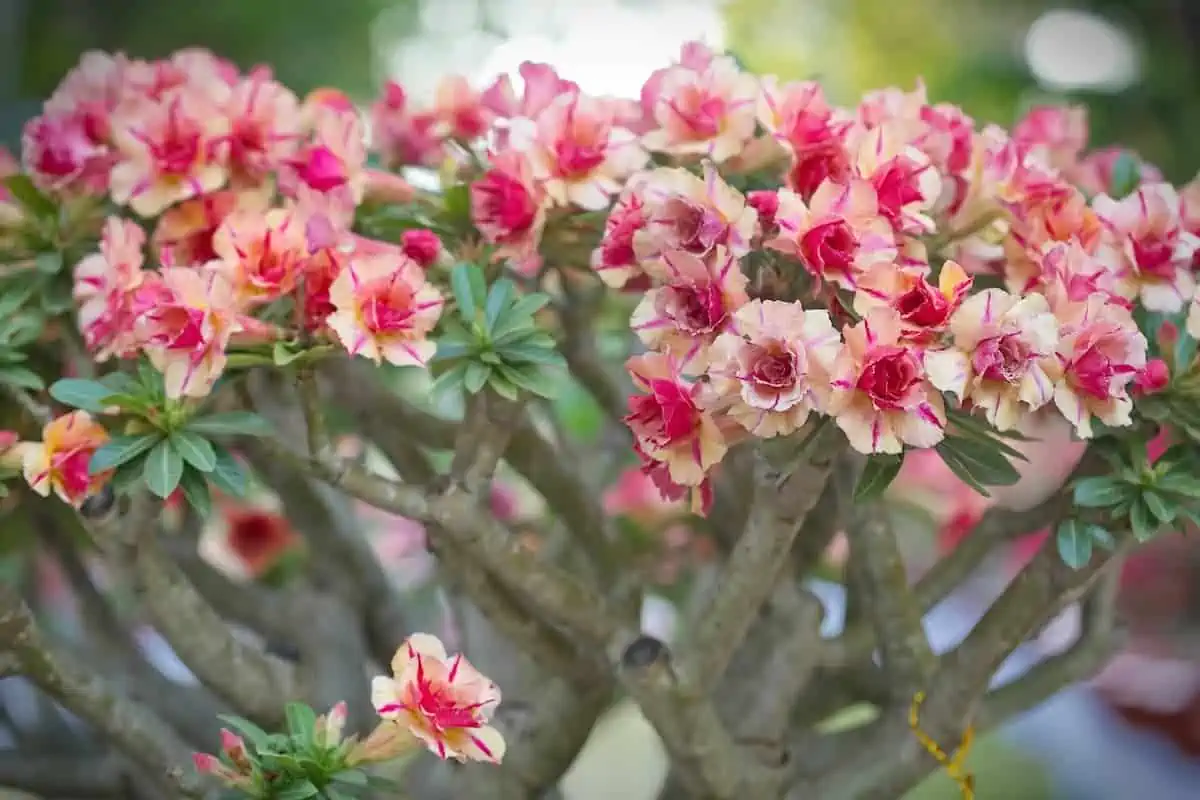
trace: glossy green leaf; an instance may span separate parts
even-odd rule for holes
[[[274,432],[266,419],[255,413],[247,411],[231,411],[195,418],[187,422],[183,429],[199,434],[208,436],[231,435],[243,435],[259,437],[270,435]]]
[[[310,707],[303,703],[295,702],[288,702],[285,707],[285,713],[289,734],[298,741],[307,742],[311,740],[316,720],[316,714]]]
[[[158,432],[139,435],[114,437],[94,452],[89,462],[89,472],[94,475],[130,462],[154,447],[161,441],[162,437]]]
[[[557,350],[549,348],[524,344],[516,344],[502,347],[500,352],[506,362],[511,363],[518,363],[522,362],[538,364],[550,364],[558,366],[566,366],[565,358]]]
[[[536,395],[552,399],[561,391],[565,378],[563,371],[554,368],[534,365],[510,365],[506,364],[497,367],[505,379],[522,389]]]
[[[1084,526],[1075,520],[1069,519],[1061,522],[1056,531],[1056,542],[1058,551],[1061,558],[1066,565],[1074,569],[1081,569],[1089,563],[1093,554],[1093,540]]]
[[[204,474],[210,472],[216,467],[216,454],[211,443],[193,432],[185,431],[178,431],[170,435],[171,442],[175,450],[181,455],[185,462]]]
[[[473,324],[482,306],[486,301],[487,290],[483,272],[478,266],[465,262],[460,262],[451,269],[451,288],[462,319],[469,324]]]
[[[269,745],[270,735],[254,723],[242,717],[230,714],[220,714],[217,718],[232,728],[234,732],[240,734],[253,745],[255,749],[266,749]]]
[[[441,396],[448,392],[455,391],[462,387],[468,364],[467,362],[461,362],[453,365],[435,379],[430,389],[430,393],[435,397]]]
[[[143,475],[147,486],[153,494],[164,499],[170,496],[177,487],[184,471],[184,462],[182,457],[175,449],[169,440],[162,440],[150,451],[143,468]]]
[[[63,254],[58,251],[49,251],[40,253],[35,256],[35,268],[40,272],[44,274],[56,274],[62,271],[64,265]]]
[[[512,282],[506,278],[500,278],[490,288],[487,294],[485,308],[485,325],[487,330],[491,331],[501,316],[510,306],[510,302],[515,288]]]
[[[450,360],[463,357],[471,353],[474,349],[473,345],[455,341],[448,341],[443,339],[437,342],[437,350],[432,360],[434,362]]]
[[[0,366],[0,382],[17,388],[33,391],[40,391],[46,387],[41,377],[31,370],[25,367],[12,365]]]
[[[1005,486],[1015,484],[1020,478],[1020,473],[1009,461],[999,447],[991,442],[985,442],[948,435],[937,447],[939,453],[952,452],[970,472],[973,478],[979,483],[985,486]]]
[[[867,458],[864,468],[854,490],[854,503],[864,503],[879,497],[888,487],[899,473],[904,461],[903,455],[875,455]]]
[[[479,362],[469,362],[466,367],[463,379],[463,387],[471,394],[475,394],[479,392],[486,383],[489,375],[491,371],[487,365]]]
[[[1102,508],[1114,506],[1128,496],[1130,492],[1130,486],[1111,477],[1099,476],[1082,479],[1076,482],[1073,491],[1074,503],[1079,506],[1091,508]]]
[[[490,371],[487,385],[500,396],[511,401],[516,401],[519,397],[519,391],[518,387],[504,377],[497,371]]]
[[[1121,199],[1132,193],[1137,187],[1141,179],[1141,169],[1137,157],[1128,151],[1122,151],[1112,165],[1109,190],[1108,194],[1115,199]]]
[[[207,480],[204,474],[191,468],[185,470],[180,481],[180,487],[188,503],[202,519],[206,519],[211,515],[212,507],[212,499]]]
[[[1176,508],[1174,503],[1170,503],[1160,494],[1152,490],[1146,489],[1141,494],[1141,499],[1151,513],[1159,522],[1164,524],[1172,522],[1176,515]]]
[[[98,414],[104,412],[106,408],[102,401],[113,395],[113,391],[107,386],[97,381],[82,379],[61,379],[50,386],[49,392],[52,398],[64,405]]]
[[[214,444],[215,460],[214,468],[208,475],[209,480],[216,489],[236,497],[244,497],[249,487],[249,477],[245,469],[237,459],[226,448]]]
[[[57,212],[57,206],[53,200],[36,188],[27,175],[17,174],[3,178],[3,184],[18,202],[26,209],[35,215],[41,217],[53,217]]]
[[[320,789],[308,780],[304,780],[297,783],[293,783],[284,788],[275,790],[271,797],[275,800],[307,800],[310,798],[317,797],[320,793]]]
[[[1129,513],[1130,526],[1135,539],[1139,542],[1145,542],[1152,538],[1157,532],[1159,525],[1144,502],[1140,498],[1132,503]]]

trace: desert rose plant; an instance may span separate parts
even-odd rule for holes
[[[1087,149],[1087,119],[1080,108],[1037,107],[1009,132],[927,99],[924,88],[878,90],[850,109],[830,104],[818,84],[749,75],[732,57],[693,43],[646,80],[639,100],[588,95],[548,65],[531,63],[485,88],[447,77],[428,107],[391,82],[365,114],[332,89],[299,98],[262,66],[246,72],[208,52],[189,49],[159,62],[88,52],[27,127],[0,194],[0,360],[4,533],[27,550],[23,575],[0,588],[0,670],[28,681],[61,710],[41,715],[67,732],[40,739],[6,716],[19,747],[0,760],[0,784],[60,795],[71,782],[122,797],[346,798],[395,796],[513,800],[551,794],[604,712],[625,697],[660,735],[671,767],[662,798],[896,798],[937,768],[974,791],[962,759],[971,738],[1096,671],[1116,648],[1113,606],[1122,559],[1139,542],[1195,524],[1200,507],[1200,293],[1200,182],[1178,191],[1131,152]],[[1007,585],[957,647],[934,653],[921,618],[1009,542],[1040,531]],[[998,667],[1021,644],[1075,602],[1083,605],[1079,641],[1009,684],[993,686]],[[931,487],[945,547],[921,572],[897,519]],[[844,583],[849,611],[842,632],[822,636],[823,609],[808,581],[817,573]],[[644,633],[640,614],[649,591],[677,599],[679,631],[666,642]],[[146,647],[166,643],[194,680],[177,680]],[[874,712],[851,725],[842,711],[863,705]],[[65,602],[80,624],[58,625]]]

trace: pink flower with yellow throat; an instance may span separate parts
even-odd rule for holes
[[[628,359],[626,366],[636,387],[646,393],[629,398],[629,414],[624,418],[635,439],[636,450],[649,462],[663,465],[671,482],[683,487],[700,487],[706,480],[708,471],[724,457],[727,447],[724,435],[714,418],[702,407],[700,397],[702,386],[684,381],[674,358],[660,353],[648,353]]]
[[[223,371],[226,363],[226,349],[233,335],[243,329],[244,325],[235,305],[234,289],[223,273],[210,264],[208,268],[170,267],[161,270],[157,281],[145,283],[135,299],[140,311],[135,328],[137,340],[155,368],[163,374],[166,395],[171,398],[206,396]]]
[[[680,156],[706,156],[715,162],[720,163],[738,154],[755,133],[758,86],[755,77],[740,70],[732,57],[709,54],[707,59],[675,64],[659,76],[653,95],[652,115],[657,127],[643,136],[642,143],[648,150]]]
[[[230,120],[227,144],[228,163],[232,185],[241,188],[257,187],[266,182],[274,171],[295,154],[300,142],[302,131],[302,118],[299,100],[289,89],[263,73],[254,73],[240,79],[233,89],[226,106],[226,112]]]
[[[109,440],[108,432],[85,411],[74,411],[50,421],[43,428],[41,442],[24,442],[16,446],[15,451],[20,455],[25,478],[31,488],[40,495],[48,496],[52,490],[62,501],[77,508],[90,496],[103,487],[111,476],[111,470],[92,475],[89,468],[92,454]]]
[[[272,209],[264,214],[252,211],[236,212],[225,219],[213,236],[213,247],[218,259],[212,267],[223,272],[232,284],[238,306],[244,308],[271,302],[292,292],[303,273],[309,255],[307,238],[302,222],[294,212],[282,209]]]
[[[1133,404],[1128,392],[1130,384],[1146,364],[1147,342],[1128,309],[1113,303],[1104,294],[1093,294],[1084,301],[1065,305],[1055,310],[1060,324],[1060,338],[1057,351],[1061,366],[1060,377],[1055,387],[1054,399],[1059,410],[1073,426],[1081,438],[1091,438],[1093,416],[1111,428],[1130,425]]]
[[[807,204],[797,194],[787,189],[779,189],[779,207],[775,218],[780,234],[764,243],[767,247],[798,258],[809,272],[816,277],[853,291],[861,274],[875,265],[894,261],[898,253],[891,225],[880,215],[876,193],[870,182],[854,180],[844,184],[824,182]]]
[[[218,258],[212,238],[226,218],[236,211],[266,213],[269,199],[262,193],[253,191],[223,190],[187,200],[170,208],[158,218],[152,238],[160,263],[165,266],[187,266],[203,264]]]
[[[190,87],[181,87],[159,102],[143,101],[135,103],[118,112],[114,119],[114,139],[119,152],[119,159],[110,176],[110,194],[117,205],[126,205],[143,217],[153,217],[175,203],[219,189],[226,182],[227,172],[222,160],[222,144],[228,133],[228,118],[206,93]]]
[[[1194,293],[1196,285],[1191,269],[1193,257],[1200,245],[1200,238],[1186,231],[1182,224],[1180,199],[1174,188],[1164,183],[1141,185],[1134,193],[1119,201],[1102,194],[1093,201],[1093,207],[1113,235],[1118,258],[1133,287],[1130,297],[1138,297],[1147,310],[1171,313],[1181,310]]]
[[[348,226],[353,217],[353,212],[364,196],[366,184],[365,166],[367,156],[364,125],[353,105],[347,108],[332,98],[319,98],[308,105],[305,110],[311,119],[311,136],[301,147],[298,153],[282,165],[279,175],[281,193],[293,199],[306,216],[323,218],[329,226],[338,229]]]
[[[897,232],[912,235],[926,235],[935,231],[935,222],[929,214],[942,195],[942,178],[927,155],[904,139],[902,129],[896,124],[886,123],[870,130],[856,129],[849,136],[848,147],[854,154],[853,166],[858,176],[869,181],[875,190],[879,213],[888,220]]]
[[[636,255],[642,262],[660,258],[667,251],[681,251],[697,256],[706,256],[719,246],[736,257],[741,257],[750,251],[757,224],[757,212],[747,204],[744,196],[721,178],[714,165],[706,163],[702,178],[682,168],[660,168],[634,179],[644,207],[645,225],[633,232],[632,244]]]
[[[532,121],[519,120],[512,130],[508,145],[527,153],[535,180],[539,180],[550,199],[558,205],[575,205],[586,210],[599,210],[608,206],[611,196],[619,191],[625,178],[645,165],[648,157],[632,132],[614,124],[612,107],[577,91],[559,96]]]
[[[733,313],[747,302],[747,279],[735,257],[725,248],[719,247],[706,259],[681,251],[668,251],[660,260],[645,264],[646,273],[660,284],[646,293],[632,315],[629,325],[648,348],[669,353],[676,358],[681,369],[690,374],[702,373],[708,364],[709,350],[715,339],[729,327]]]
[[[372,700],[378,714],[385,720],[391,720],[404,727],[442,759],[468,760],[501,763],[507,747],[502,735],[487,723],[502,699],[500,689],[471,665],[461,654],[449,657],[442,642],[434,635],[418,633],[409,637],[396,652],[391,664],[392,677],[378,676],[372,680]]]
[[[927,368],[934,384],[982,409],[989,423],[1002,432],[1015,429],[1026,416],[1052,401],[1059,368],[1056,353],[1058,341],[1058,324],[1045,297],[1035,294],[1016,296],[999,289],[987,289],[969,298],[955,314],[949,326],[954,347],[946,352],[927,356]]]
[[[904,343],[901,338],[902,324],[898,313],[890,308],[876,308],[856,325],[844,331],[845,346],[834,364],[831,384],[832,390],[828,411],[846,435],[852,447],[862,453],[900,453],[905,445],[921,448],[934,446],[943,439],[946,419],[943,397],[930,381],[926,368],[926,354],[920,349]]]
[[[416,262],[399,252],[352,256],[331,284],[329,296],[335,310],[325,321],[350,354],[370,359],[378,363],[385,361],[397,366],[424,366],[434,354],[437,345],[427,338],[440,316],[445,301],[438,289],[426,280],[425,272]]]
[[[710,388],[729,415],[755,436],[769,437],[791,433],[803,426],[811,412],[825,408],[832,368],[841,348],[841,339],[825,310],[805,310],[799,303],[753,300],[733,314],[733,331],[720,334],[711,350]]]
[[[963,303],[974,281],[957,262],[948,259],[942,266],[935,285],[929,279],[928,268],[903,267],[891,264],[880,264],[873,267],[860,278],[854,300],[854,309],[861,317],[877,306],[889,306],[898,313],[902,322],[904,339],[919,343],[927,343],[940,334]]]
[[[77,322],[87,347],[97,361],[102,362],[114,355],[123,353],[132,346],[133,323],[132,294],[143,282],[145,231],[134,222],[116,216],[106,219],[100,245],[100,252],[86,256],[75,266],[73,295],[78,307]]]

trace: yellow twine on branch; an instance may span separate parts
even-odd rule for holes
[[[919,709],[925,698],[925,691],[915,694],[909,715],[909,724],[919,742],[934,758],[960,789],[963,800],[975,800],[974,777],[966,768],[965,760],[973,743],[974,735],[973,725],[967,728],[958,747],[949,755],[929,736],[919,726]]]

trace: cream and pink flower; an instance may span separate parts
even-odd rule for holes
[[[424,366],[434,354],[437,346],[428,337],[441,315],[444,301],[438,289],[428,282],[422,267],[401,252],[352,256],[334,280],[329,291],[330,302],[336,310],[326,318],[326,324],[350,354],[367,358],[378,363],[385,361],[397,366]]]
[[[299,100],[291,90],[264,74],[253,74],[241,79],[233,89],[226,107],[230,122],[226,150],[231,182],[235,187],[253,187],[263,184],[281,165],[294,156],[300,143],[302,131],[302,118]]]
[[[500,254],[523,260],[535,255],[545,221],[546,196],[543,188],[534,176],[532,166],[528,158],[518,150],[504,149],[491,155],[488,172],[471,184],[470,191],[472,221],[487,241],[500,246]]]
[[[305,217],[318,217],[338,231],[349,225],[356,207],[363,200],[366,184],[365,166],[367,155],[363,123],[355,109],[343,110],[330,104],[313,106],[312,135],[293,158],[283,164],[279,175],[281,192],[294,200]]]
[[[843,331],[845,344],[833,367],[828,412],[846,435],[852,447],[862,453],[900,453],[906,445],[918,448],[932,447],[944,438],[946,419],[943,397],[930,381],[923,351],[903,342],[901,317],[893,308],[873,309],[861,322]]]
[[[48,112],[27,122],[22,133],[22,158],[24,170],[36,186],[44,191],[57,194],[80,194],[101,195],[108,189],[110,171],[116,159],[106,140],[107,131],[98,129],[86,114],[74,111],[56,113]],[[107,126],[107,114],[104,119]]]
[[[52,491],[64,502],[77,508],[90,496],[102,488],[111,476],[111,470],[91,475],[89,464],[93,454],[109,440],[108,432],[85,411],[77,410],[56,418],[43,426],[41,442],[23,442],[15,446],[14,452],[19,453],[25,478],[32,490],[41,496],[48,496]]]
[[[1037,106],[1029,111],[1013,128],[1013,140],[1033,157],[1058,170],[1068,171],[1077,163],[1087,143],[1089,135],[1087,109],[1080,106]]]
[[[974,281],[957,262],[948,259],[942,266],[935,286],[928,278],[928,269],[889,264],[880,264],[873,267],[860,278],[854,300],[854,309],[861,317],[877,306],[889,306],[898,313],[902,322],[902,335],[906,340],[927,343],[943,331],[953,315],[961,306]]]
[[[223,500],[205,524],[198,545],[198,553],[204,561],[230,579],[236,581],[251,581],[265,576],[303,542],[279,506],[277,499],[269,497],[250,502]]]
[[[502,699],[500,689],[471,665],[460,653],[449,657],[442,642],[434,635],[418,633],[410,636],[397,651],[391,663],[392,677],[378,676],[373,679],[371,688],[372,700],[378,714],[385,720],[393,720],[406,728],[442,759],[468,760],[501,763],[507,747],[502,735],[487,723]]]
[[[1191,270],[1193,257],[1200,245],[1200,238],[1186,231],[1182,224],[1180,199],[1174,188],[1164,183],[1143,185],[1130,195],[1119,201],[1102,194],[1094,200],[1093,207],[1113,235],[1122,265],[1132,280],[1135,290],[1131,297],[1139,297],[1142,304],[1149,310],[1170,313],[1180,311],[1192,296],[1196,285]]]
[[[707,260],[683,251],[667,251],[660,260],[645,264],[646,273],[660,285],[648,291],[632,314],[630,326],[648,348],[665,352],[675,357],[680,368],[691,375],[703,372],[708,363],[708,351],[715,339],[730,326],[734,313],[747,302],[747,279],[735,257],[723,247],[718,247]]]
[[[391,79],[385,84],[382,94],[372,106],[370,111],[372,147],[381,157],[386,167],[397,168],[412,165],[436,166],[445,153],[443,140],[435,130],[436,117],[429,111],[413,111],[409,98],[402,86]]]
[[[667,251],[680,251],[702,257],[708,256],[718,245],[737,258],[749,252],[756,230],[757,212],[747,204],[743,195],[724,181],[711,163],[706,163],[702,178],[682,168],[660,168],[636,178],[646,223],[633,233],[633,248],[638,259],[644,262],[661,258]]]
[[[213,240],[215,234],[227,217],[237,211],[262,214],[267,210],[268,199],[262,192],[223,190],[187,200],[170,208],[158,218],[151,241],[161,263],[165,266],[188,266],[204,264],[217,258]]]
[[[213,248],[218,260],[209,266],[220,270],[232,284],[238,308],[246,308],[271,302],[291,293],[302,276],[309,256],[308,243],[302,221],[294,212],[282,209],[273,209],[264,213],[254,211],[235,212],[224,220],[213,236]]]
[[[169,267],[161,270],[156,281],[146,281],[135,298],[135,313],[140,311],[135,324],[135,336],[154,367],[163,374],[165,391],[169,398],[205,397],[225,369],[227,347],[233,335],[243,329],[243,322],[236,310],[233,286],[221,272],[214,268]]]
[[[1024,282],[1028,288],[1035,289],[1045,295],[1054,310],[1066,304],[1084,302],[1092,294],[1101,293],[1109,297],[1112,303],[1128,305],[1129,301],[1121,296],[1122,284],[1121,277],[1114,267],[1113,259],[1105,259],[1088,252],[1077,240],[1066,242],[1050,242],[1044,245],[1041,252],[1035,255],[1034,262],[1039,273],[1036,281]]]
[[[643,136],[643,144],[648,150],[680,156],[706,156],[718,164],[736,155],[754,135],[756,124],[757,79],[752,75],[742,72],[730,56],[710,56],[705,63],[677,63],[660,75],[654,93],[651,113],[657,126]]]
[[[635,234],[645,226],[648,220],[644,203],[640,196],[640,185],[629,181],[606,218],[602,239],[591,255],[590,263],[592,268],[606,285],[614,289],[631,288],[646,288],[635,284],[646,282],[647,277],[641,267],[641,260],[635,251],[634,242]]]
[[[1060,324],[1060,339],[1057,351],[1061,366],[1061,375],[1055,387],[1054,399],[1059,410],[1073,426],[1081,438],[1091,438],[1093,417],[1110,427],[1122,427],[1130,424],[1133,405],[1128,392],[1130,384],[1146,364],[1147,342],[1128,309],[1113,303],[1104,294],[1093,294],[1086,300],[1058,309],[1057,314]]]
[[[1058,341],[1058,324],[1045,297],[1035,294],[1016,296],[999,289],[987,289],[969,298],[955,314],[951,322],[952,349],[926,358],[931,381],[943,391],[951,392],[982,410],[990,424],[1000,431],[1014,430],[1027,414],[1052,401],[1059,368],[1056,352]]]
[[[648,157],[632,132],[614,124],[612,109],[594,98],[577,92],[560,95],[530,123],[515,126],[508,145],[524,152],[529,160],[534,178],[540,182],[549,198],[558,205],[573,204],[586,210],[599,210],[607,207],[612,196],[620,191],[624,179],[644,166]]]
[[[803,426],[812,411],[822,411],[826,405],[833,365],[841,349],[841,339],[825,310],[806,310],[798,303],[755,299],[733,314],[733,330],[720,335],[711,349],[710,388],[730,416],[755,436],[769,437],[791,433]]]
[[[912,235],[926,235],[935,231],[935,223],[930,214],[942,195],[943,181],[930,158],[918,148],[907,143],[899,126],[886,123],[872,129],[853,129],[846,144],[854,157],[853,166],[858,177],[868,180],[874,188],[879,212],[897,232]]]
[[[798,194],[787,189],[779,189],[779,206],[776,217],[779,234],[765,243],[766,247],[796,257],[813,276],[853,291],[861,274],[875,265],[894,261],[898,254],[891,225],[880,215],[876,193],[871,184],[860,179],[845,184],[823,183],[807,204]]]
[[[685,381],[672,357],[659,353],[648,353],[628,359],[626,366],[637,388],[646,393],[629,398],[629,413],[624,419],[634,436],[636,449],[651,469],[660,464],[670,482],[681,487],[700,487],[705,483],[709,472],[724,456],[727,446],[723,433],[711,414],[702,407],[700,397],[703,386]]]
[[[527,61],[519,65],[518,71],[522,84],[522,92],[519,97],[513,88],[510,75],[501,75],[481,96],[482,105],[503,121],[519,117],[533,120],[560,96],[579,92],[578,84],[560,77],[552,65]]]
[[[105,222],[99,252],[86,256],[75,266],[73,293],[77,306],[77,322],[87,348],[98,362],[103,362],[115,354],[123,354],[132,344],[133,311],[131,304],[132,294],[143,282],[144,247],[146,238],[144,230],[134,222],[118,217],[109,217]]]

